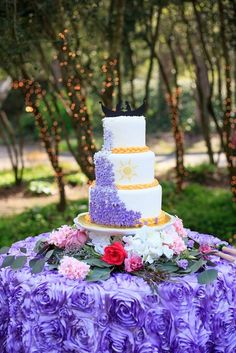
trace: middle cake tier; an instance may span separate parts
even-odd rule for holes
[[[152,151],[148,150],[147,152],[135,153],[111,153],[107,155],[107,157],[111,163],[113,167],[113,171],[115,180],[115,184],[120,185],[131,185],[148,184],[152,185],[154,181],[154,175],[155,155]]]

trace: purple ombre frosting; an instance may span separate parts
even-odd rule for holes
[[[140,218],[141,218],[141,214],[138,212],[126,209],[125,204],[120,200],[114,181],[114,177],[113,166],[107,157],[110,152],[104,150],[95,154],[95,159],[94,157],[95,164],[96,184],[90,190],[90,194],[89,211],[91,219],[94,223],[106,225],[111,225],[123,227],[128,227],[133,226],[138,223]]]

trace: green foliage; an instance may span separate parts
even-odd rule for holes
[[[31,181],[27,189],[29,192],[35,195],[52,195],[53,193],[53,188],[51,183],[44,181]]]
[[[52,189],[52,184],[54,181],[54,173],[50,165],[40,165],[40,164],[33,167],[24,169],[23,181],[27,184],[29,184],[28,189],[34,193],[34,189],[36,189],[35,193],[38,193],[37,190],[48,188]],[[87,182],[87,178],[83,173],[79,172],[75,172],[72,168],[70,164],[63,163],[62,165],[63,169],[66,174],[64,180],[72,185],[82,185]],[[10,187],[14,185],[14,178],[13,174],[11,170],[4,170],[0,172],[0,188]]]
[[[201,284],[207,284],[212,282],[217,279],[218,271],[214,269],[210,269],[208,270],[207,270],[203,272],[198,275],[198,282]]]
[[[162,183],[163,191],[163,209],[171,214],[175,214],[184,220],[185,227],[204,233],[213,234],[223,239],[231,240],[236,233],[236,210],[235,205],[232,204],[231,193],[227,190],[219,188],[210,188],[197,184],[188,185],[181,194],[176,194],[174,183],[166,183]]]
[[[48,165],[38,165],[32,168],[25,168],[24,171],[23,179],[25,182],[29,182],[35,180],[44,180],[53,181],[54,179],[52,168]],[[14,178],[13,174],[11,170],[2,170],[4,171],[0,171],[0,188],[3,187],[11,187],[14,183]]]
[[[63,213],[58,212],[56,205],[54,204],[41,208],[36,207],[29,210],[21,214],[9,217],[1,217],[0,222],[0,247],[6,245],[10,245],[14,242],[18,240],[26,238],[28,236],[34,236],[38,234],[51,231],[53,229],[58,227],[63,224],[72,224],[75,216],[79,213],[87,211],[87,200],[81,200],[76,202],[71,202],[68,206],[67,210]]]
[[[73,186],[79,185],[80,186],[85,185],[87,183],[88,179],[83,173],[75,173],[77,174],[73,174],[65,176],[65,179],[66,183],[67,183]]]
[[[194,166],[188,166],[186,169],[186,170],[188,174],[188,179],[195,182],[202,183],[206,181],[207,177],[211,176],[216,172],[217,168],[215,165],[210,164],[206,163],[204,163]]]
[[[176,194],[174,183],[166,182],[162,182],[163,190],[163,209],[172,214],[177,215],[184,220],[185,227],[204,233],[213,234],[225,240],[231,240],[236,232],[236,210],[232,204],[230,191],[218,188],[212,189],[197,184],[193,184],[186,187],[182,194]],[[56,205],[53,204],[42,208],[34,208],[15,216],[7,217],[1,217],[0,222],[0,247],[9,245],[18,240],[23,239],[28,236],[34,236],[41,233],[50,231],[54,228],[56,228],[63,224],[72,224],[74,219],[78,213],[87,211],[87,201],[86,199],[69,203],[67,210],[63,213],[58,212]]]

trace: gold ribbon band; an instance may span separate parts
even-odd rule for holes
[[[114,148],[112,149],[112,153],[117,154],[123,154],[136,153],[140,153],[149,151],[149,147],[145,146],[141,147],[135,146],[134,147],[120,148]]]
[[[162,210],[158,217],[142,218],[140,219],[136,225],[133,226],[137,228],[144,226],[142,225],[153,226],[158,226],[166,224],[170,221],[171,217],[163,211]],[[89,214],[88,213],[85,217],[86,222],[91,225],[96,224],[91,221],[91,218]],[[116,226],[112,225],[108,226],[103,225],[99,225],[100,227],[107,228],[120,228],[122,229],[123,227]]]
[[[118,184],[115,185],[118,190],[135,190],[146,189],[154,187],[158,185],[159,183],[157,179],[153,179],[155,180],[151,183],[141,184],[130,184],[126,185]],[[93,187],[94,187],[96,183],[94,180],[91,185]]]
[[[152,183],[140,184],[132,184],[134,185],[130,184],[126,185],[116,184],[117,189],[122,190],[135,190],[151,188],[157,186],[159,184],[158,180],[155,179]]]

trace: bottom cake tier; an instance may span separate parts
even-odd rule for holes
[[[144,189],[132,190],[119,190],[114,187],[91,186],[89,192],[89,212],[92,222],[99,224],[111,226],[129,227],[139,225],[140,223],[149,224],[158,224],[158,218],[161,213],[162,199],[162,189],[160,184],[156,186]]]

